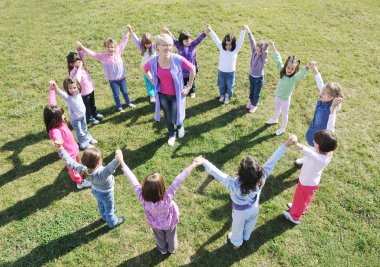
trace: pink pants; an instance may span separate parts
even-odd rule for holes
[[[275,109],[273,117],[273,119],[277,120],[280,114],[282,114],[282,119],[281,128],[286,129],[286,128],[288,121],[288,113],[289,111],[291,98],[289,98],[286,100],[281,100],[277,97],[275,97]]]
[[[69,172],[69,174],[72,180],[73,181],[78,184],[80,184],[84,181],[83,180],[80,175],[77,171],[68,167],[68,165],[66,165],[67,168]],[[74,158],[79,164],[79,157],[77,156],[78,157]]]
[[[301,221],[302,214],[308,210],[308,206],[315,192],[319,185],[313,186],[305,186],[298,182],[294,196],[291,209],[290,210],[290,214],[294,221]]]

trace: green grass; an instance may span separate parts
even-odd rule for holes
[[[27,266],[31,265],[130,266],[160,265],[165,266],[193,265],[207,266],[379,266],[379,166],[380,148],[379,83],[380,3],[376,1],[218,1],[113,1],[0,1],[0,101],[0,187],[0,265]],[[163,258],[155,252],[154,238],[145,220],[142,208],[128,182],[118,169],[116,176],[115,196],[118,215],[125,215],[127,220],[120,228],[110,231],[100,222],[95,200],[89,190],[77,191],[66,170],[53,148],[44,129],[42,111],[47,102],[47,82],[54,78],[60,85],[67,73],[65,59],[77,40],[95,51],[100,51],[103,39],[110,36],[120,41],[126,24],[131,24],[139,36],[147,31],[157,35],[165,24],[174,33],[186,28],[196,37],[208,22],[221,39],[229,30],[238,36],[242,24],[248,24],[257,39],[272,39],[283,56],[296,54],[304,63],[312,59],[317,60],[325,82],[334,81],[342,84],[345,98],[342,111],[338,113],[336,129],[339,140],[338,148],[330,165],[324,172],[321,185],[311,204],[309,211],[299,226],[293,227],[280,215],[292,198],[299,173],[292,164],[298,153],[289,150],[277,166],[262,192],[260,214],[256,228],[247,246],[235,252],[225,244],[225,239],[231,225],[231,204],[227,190],[199,168],[182,184],[175,198],[180,208],[181,218],[178,228],[179,248],[176,254]],[[216,84],[218,51],[208,36],[197,50],[200,71],[197,80],[197,98],[187,100],[186,137],[171,148],[166,145],[167,131],[163,122],[154,123],[154,107],[148,103],[140,68],[140,56],[132,41],[128,43],[123,58],[127,66],[127,82],[130,95],[138,107],[123,114],[116,113],[111,92],[98,61],[89,58],[87,63],[96,87],[97,107],[106,117],[100,125],[90,128],[91,133],[98,141],[107,163],[111,160],[117,147],[122,148],[126,161],[140,180],[154,170],[163,174],[167,186],[199,153],[233,176],[236,172],[239,161],[243,156],[252,155],[263,163],[284,140],[285,136],[274,137],[275,127],[265,127],[264,123],[273,113],[273,94],[278,78],[271,50],[260,105],[255,115],[247,113],[245,107],[248,95],[249,43],[247,37],[237,60],[235,96],[226,108],[217,102],[218,91]],[[293,94],[288,131],[297,134],[303,141],[319,95],[311,73],[298,84]]]

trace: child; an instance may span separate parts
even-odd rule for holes
[[[219,62],[218,69],[218,85],[220,93],[220,97],[219,101],[225,104],[228,104],[229,100],[232,96],[234,90],[235,80],[235,74],[237,55],[243,43],[245,35],[245,30],[247,30],[247,26],[243,25],[238,42],[236,43],[235,37],[231,34],[227,34],[221,42],[215,32],[211,29],[210,25],[206,25],[207,29],[210,33],[211,37],[218,48],[220,52]]]
[[[136,177],[125,163],[122,154],[118,154],[117,159],[121,165],[123,172],[124,172],[136,193],[139,200],[143,206],[145,215],[148,223],[152,229],[156,239],[157,249],[161,254],[174,253],[178,246],[177,235],[177,225],[179,221],[179,209],[173,198],[180,184],[182,183],[195,167],[200,165],[199,158],[195,158],[192,164],[188,166],[185,170],[176,177],[166,192],[163,177],[158,173],[152,173],[145,178],[141,186]]]
[[[327,126],[327,130],[318,131],[314,136],[314,140],[313,141],[315,149],[309,148],[301,144],[298,144],[296,139],[295,146],[305,155],[298,182],[292,203],[288,203],[288,207],[290,208],[289,212],[285,211],[283,213],[286,219],[296,224],[300,223],[303,214],[308,210],[308,206],[320,182],[323,169],[330,163],[333,152],[337,146],[337,139],[334,132],[334,128],[336,116],[335,113],[337,107],[341,102],[341,98],[335,98],[331,106],[331,109]]]
[[[256,43],[251,31],[248,26],[246,28],[248,33],[251,49],[252,54],[250,62],[250,73],[249,78],[250,88],[249,101],[246,107],[249,111],[249,113],[253,113],[256,111],[259,100],[261,89],[263,85],[264,79],[264,69],[266,65],[267,61],[268,49],[268,42],[260,41]]]
[[[85,59],[83,51],[77,47],[78,53],[74,52],[70,52],[67,56],[67,60],[68,66],[69,76],[73,76],[77,78],[81,85],[82,90],[81,91],[82,98],[86,108],[86,118],[87,122],[91,122],[94,126],[95,125],[99,124],[99,120],[103,119],[103,115],[96,112],[95,99],[94,90],[94,86],[93,82],[90,77],[89,73],[85,64]]]
[[[73,136],[65,121],[64,112],[62,108],[56,105],[55,97],[49,97],[49,105],[45,107],[43,115],[44,119],[45,126],[50,138],[52,141],[63,140],[65,149],[73,160],[79,162],[78,153],[79,155],[79,150],[78,145],[75,141]],[[80,175],[76,171],[71,169],[66,165],[70,176],[73,182],[77,183],[77,189],[80,189],[91,186],[91,183],[87,181],[82,179]],[[49,95],[55,95],[55,93],[49,93]]]
[[[229,234],[227,238],[228,243],[231,243],[236,250],[242,245],[244,241],[248,241],[257,221],[259,210],[259,197],[266,180],[274,168],[279,159],[283,156],[286,151],[287,147],[291,146],[294,142],[293,138],[289,138],[286,142],[278,148],[268,160],[264,166],[259,163],[252,157],[246,157],[241,160],[237,178],[232,178],[227,174],[224,173],[207,160],[202,158],[201,162],[204,166],[207,173],[215,177],[220,182],[227,187],[230,192],[233,207],[232,212],[232,233]]]
[[[209,32],[207,27],[204,32],[199,35],[195,40],[192,40],[191,36],[189,32],[185,31],[180,32],[178,40],[177,40],[167,27],[163,27],[163,32],[168,34],[171,36],[179,54],[185,58],[196,67],[196,73],[198,73],[198,68],[196,54],[196,46],[202,42],[208,32]],[[184,85],[187,85],[189,78],[189,71],[183,68],[183,77]],[[195,83],[195,79],[189,93],[191,98],[195,98],[195,92],[196,88]]]
[[[315,133],[318,131],[326,129],[333,100],[338,97],[342,97],[340,84],[336,83],[329,83],[324,86],[321,74],[319,73],[316,62],[312,60],[310,67],[313,72],[315,76],[316,83],[319,90],[320,98],[317,103],[315,110],[313,119],[306,133],[306,139],[309,146],[314,147],[313,141]],[[296,165],[300,167],[302,164],[304,158],[300,158],[295,161]],[[341,108],[338,105],[337,109]]]
[[[141,66],[143,67],[147,61],[156,56],[156,47],[154,43],[153,42],[153,38],[151,34],[149,33],[144,33],[141,38],[141,42],[138,38],[134,31],[133,31],[131,26],[130,25],[129,30],[131,34],[134,42],[141,54],[142,58],[141,62]],[[153,85],[149,79],[147,78],[145,74],[143,75],[145,83],[148,95],[149,95],[150,103],[155,103],[156,99],[155,98],[155,89]]]
[[[280,112],[282,115],[282,121],[281,128],[275,132],[276,135],[280,135],[285,132],[288,121],[288,115],[290,104],[291,99],[291,95],[296,83],[302,79],[306,76],[308,70],[308,66],[307,66],[298,72],[299,68],[300,62],[295,56],[289,56],[283,66],[281,56],[275,47],[273,41],[268,41],[269,45],[273,46],[274,52],[274,59],[277,67],[280,71],[280,78],[277,85],[275,92],[275,111],[273,117],[265,123],[271,125],[277,123]]]
[[[124,111],[120,102],[119,95],[119,90],[120,90],[126,103],[128,107],[135,108],[135,105],[130,101],[127,90],[126,81],[126,68],[124,63],[121,57],[121,55],[124,50],[128,40],[129,36],[129,26],[127,26],[125,34],[119,46],[117,44],[113,39],[109,38],[104,41],[103,46],[107,53],[96,53],[85,47],[79,42],[77,42],[77,47],[82,50],[90,56],[98,59],[102,61],[104,71],[106,78],[109,82],[112,90],[114,100],[119,112],[123,113]]]
[[[84,150],[93,147],[93,144],[97,144],[99,142],[93,138],[88,131],[85,117],[86,109],[80,94],[81,90],[81,85],[75,77],[70,76],[64,80],[63,84],[65,91],[59,89],[54,81],[49,81],[51,92],[57,92],[64,99],[68,106],[70,119],[70,123],[74,129],[75,133],[77,137],[80,149]],[[55,93],[50,96],[55,97]]]
[[[82,165],[72,159],[64,148],[64,142],[60,141],[55,141],[54,144],[56,147],[60,156],[67,165],[81,174],[84,179],[91,181],[92,185],[92,192],[97,200],[99,211],[102,218],[107,224],[109,228],[114,228],[125,221],[124,215],[118,218],[115,216],[114,193],[114,188],[115,180],[113,174],[119,165],[118,161],[114,159],[105,167],[102,166],[103,160],[103,156],[100,150],[96,147],[86,150],[83,154],[81,160],[84,165]],[[122,152],[119,149],[115,151],[115,158]]]

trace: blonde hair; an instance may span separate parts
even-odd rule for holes
[[[341,97],[343,98],[343,96],[341,92],[341,85],[339,83],[331,82],[332,83],[327,83],[324,87],[329,95],[330,96],[334,98]]]
[[[110,44],[115,44],[113,45],[117,46],[117,42],[115,41],[111,38],[106,38],[108,39],[104,40],[103,44],[103,48],[107,48]]]
[[[171,37],[167,34],[161,34],[154,37],[156,45],[173,45],[173,41]]]

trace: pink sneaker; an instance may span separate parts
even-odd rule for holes
[[[250,109],[252,105],[250,101],[249,101],[247,105],[246,106],[247,109]]]

